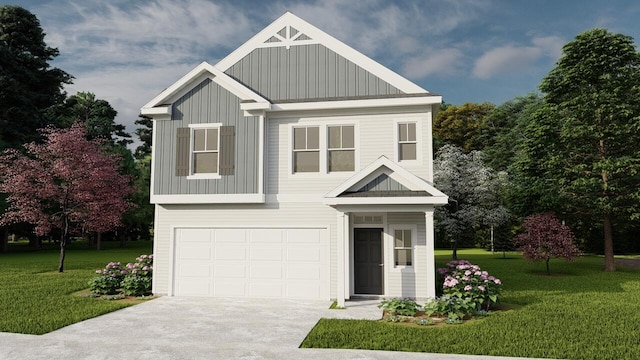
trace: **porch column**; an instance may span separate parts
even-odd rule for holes
[[[337,211],[337,260],[337,292],[336,294],[338,307],[344,307],[347,292],[345,290],[348,282],[346,281],[349,269],[346,262],[348,251],[348,235],[349,221],[348,214],[341,211]]]
[[[426,254],[427,258],[426,260],[427,272],[426,270],[427,278],[427,298],[436,298],[436,281],[435,270],[434,231],[434,214],[433,209],[429,210],[425,211],[425,222],[426,244]]]

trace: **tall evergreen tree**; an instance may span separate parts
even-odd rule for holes
[[[615,271],[613,228],[616,221],[638,220],[640,216],[640,145],[640,55],[635,48],[632,37],[621,34],[613,34],[604,29],[592,29],[581,34],[563,47],[563,54],[556,66],[542,82],[540,88],[544,93],[546,108],[545,115],[550,122],[551,128],[547,129],[557,142],[546,144],[555,148],[546,158],[548,179],[553,179],[564,194],[571,200],[569,211],[594,219],[599,218],[602,224],[604,239],[605,271]]]
[[[18,147],[39,137],[38,129],[48,124],[44,113],[47,108],[64,100],[63,85],[71,83],[72,76],[55,67],[51,67],[49,63],[59,54],[58,49],[47,46],[44,39],[45,35],[36,16],[23,8],[16,6],[0,6],[0,148],[9,147]]]

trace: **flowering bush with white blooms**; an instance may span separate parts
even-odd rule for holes
[[[89,288],[92,293],[96,294],[105,295],[116,294],[121,287],[126,295],[144,295],[151,292],[151,282],[153,270],[153,255],[141,255],[136,259],[136,263],[128,263],[124,268],[120,262],[111,262],[106,265],[104,269],[100,269],[96,270],[97,276],[89,282]]]
[[[437,271],[444,275],[443,291],[443,295],[450,298],[456,298],[470,300],[474,307],[475,311],[488,310],[491,305],[498,302],[499,297],[502,284],[500,279],[490,276],[487,271],[483,271],[478,265],[475,265],[466,260],[453,260],[448,263],[446,268],[441,268]]]

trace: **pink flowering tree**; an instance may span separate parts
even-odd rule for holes
[[[7,149],[0,157],[0,192],[8,194],[9,209],[0,217],[0,224],[23,222],[34,224],[36,235],[46,235],[53,229],[61,229],[59,272],[63,272],[64,268],[65,251],[71,235],[79,234],[83,231],[105,232],[120,226],[121,215],[133,206],[126,198],[132,193],[129,177],[118,173],[119,158],[114,155],[108,155],[104,153],[101,140],[86,140],[85,125],[76,122],[71,128],[65,129],[48,128],[41,130],[44,139],[43,143],[30,143],[25,145],[26,155],[14,149]]]
[[[580,251],[574,244],[574,235],[568,226],[560,222],[553,213],[532,215],[526,218],[524,222],[524,232],[517,235],[514,239],[514,245],[518,247],[518,250],[522,251],[525,258],[534,262],[544,260],[546,264],[546,270],[548,275],[550,275],[549,261],[553,257],[563,258],[568,261],[572,261],[574,257],[580,255]]]

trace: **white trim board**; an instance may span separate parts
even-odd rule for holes
[[[265,194],[189,194],[187,195],[151,195],[151,204],[213,204],[215,203],[220,204],[230,204],[247,203],[260,204],[265,202]]]

